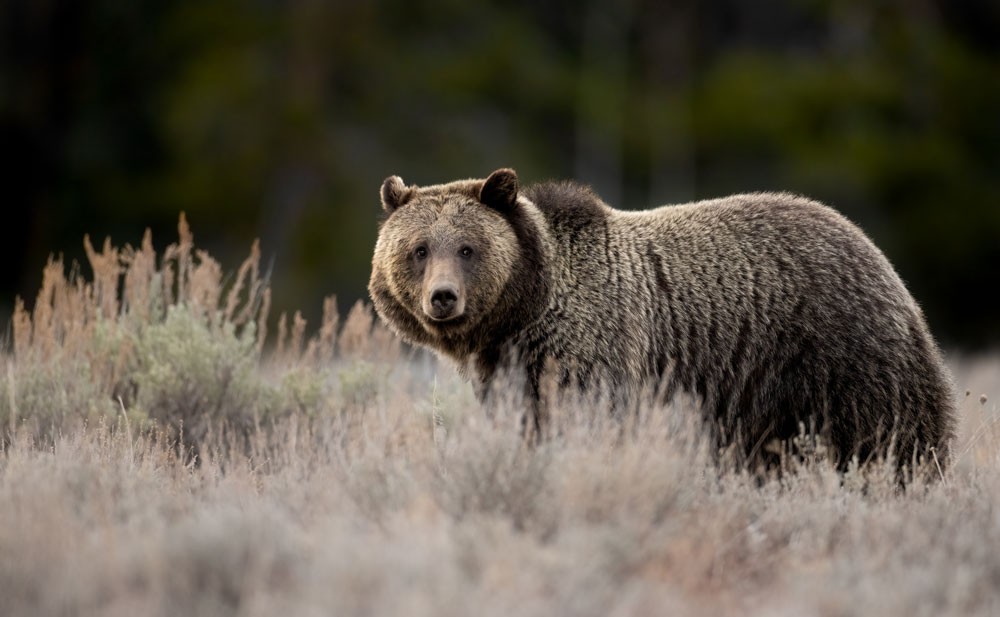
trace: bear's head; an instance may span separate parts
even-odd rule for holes
[[[379,229],[369,287],[377,311],[390,327],[408,341],[458,353],[476,346],[469,339],[497,333],[504,325],[521,318],[515,312],[532,313],[532,308],[518,305],[532,300],[523,280],[541,276],[541,263],[534,264],[535,272],[523,270],[541,259],[537,226],[531,222],[530,203],[518,198],[518,181],[515,171],[501,168],[484,180],[467,180],[426,187],[406,186],[398,175],[387,178],[381,188],[381,203],[388,216]]]

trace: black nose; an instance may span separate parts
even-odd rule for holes
[[[458,299],[457,294],[455,289],[450,287],[443,287],[432,291],[431,304],[437,313],[442,314],[446,314],[452,311]]]

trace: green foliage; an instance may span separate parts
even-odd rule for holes
[[[9,364],[0,384],[0,422],[6,425],[9,433],[26,430],[33,434],[52,435],[87,422],[96,423],[102,420],[113,420],[119,412],[117,404],[110,399],[103,397],[99,387],[91,377],[88,364],[78,361],[34,363],[25,370],[20,370]],[[137,414],[134,419],[141,420],[141,414]]]
[[[362,360],[355,360],[338,373],[341,395],[345,402],[356,407],[363,408],[375,402],[380,393],[385,391],[388,384],[388,371],[383,367],[379,367],[369,362]]]
[[[133,359],[135,369],[132,374],[136,387],[135,407],[148,417],[167,425],[180,426],[197,436],[204,436],[211,424],[221,422],[248,429],[264,410],[259,407],[266,385],[262,384],[257,374],[256,336],[251,323],[238,334],[233,323],[227,322],[215,328],[185,305],[170,306],[163,322],[150,324],[138,332]]]
[[[287,410],[287,414],[298,414],[308,417],[316,416],[329,404],[330,390],[329,370],[323,367],[316,368],[303,366],[290,369],[283,375],[278,389],[270,393],[272,400],[265,406],[272,411],[272,415],[283,415],[273,411],[278,409]]]

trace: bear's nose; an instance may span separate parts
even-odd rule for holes
[[[434,289],[431,293],[431,306],[434,309],[435,317],[445,317],[449,315],[455,307],[455,305],[458,301],[458,290],[450,285],[443,285]]]
[[[431,297],[431,304],[438,316],[444,316],[450,313],[454,308],[458,298],[456,288],[449,286],[443,286],[433,290]]]

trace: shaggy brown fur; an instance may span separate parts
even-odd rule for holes
[[[751,460],[759,460],[766,443],[798,435],[800,423],[814,426],[829,441],[841,462],[883,454],[892,434],[902,463],[933,446],[943,462],[953,430],[953,395],[948,375],[921,312],[885,257],[859,229],[829,207],[789,194],[748,194],[640,212],[614,211],[583,185],[550,182],[519,191],[514,171],[500,169],[488,178],[417,188],[391,176],[382,187],[382,202],[389,215],[379,231],[369,289],[379,315],[404,339],[451,357],[473,377],[482,396],[505,361],[524,369],[533,398],[547,366],[569,366],[583,383],[599,381],[626,398],[655,382],[668,397],[682,391],[697,397],[720,444],[737,443]]]

